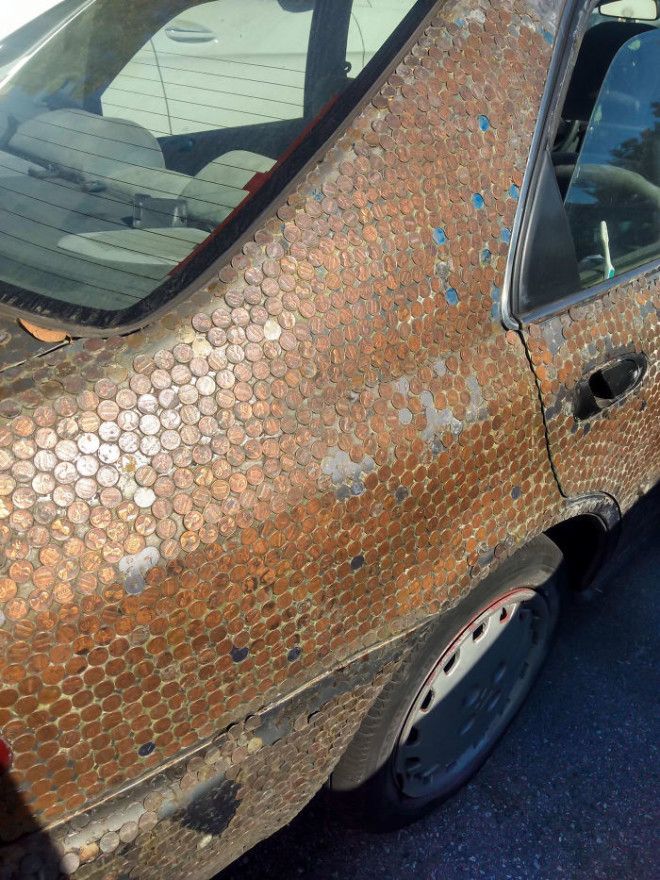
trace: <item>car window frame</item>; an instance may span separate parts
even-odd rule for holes
[[[612,289],[644,276],[654,276],[660,272],[660,256],[619,275],[601,281],[587,288],[582,288],[534,309],[519,312],[516,301],[523,271],[523,255],[529,240],[529,228],[535,196],[541,180],[544,153],[551,147],[582,42],[591,16],[600,0],[567,0],[559,24],[539,112],[512,230],[511,243],[506,266],[500,304],[503,324],[507,329],[518,330],[564,312],[570,308],[599,298]]]
[[[251,198],[230,224],[211,234],[213,239],[201,252],[202,258],[206,257],[206,266],[199,269],[197,259],[188,260],[181,273],[177,273],[178,289],[173,293],[163,284],[130,309],[114,313],[57,302],[62,314],[55,315],[44,311],[48,298],[23,288],[13,288],[22,301],[20,305],[0,300],[0,316],[32,321],[43,327],[61,330],[73,338],[102,338],[129,334],[155,323],[158,319],[171,312],[209,283],[217,280],[218,272],[238,254],[259,228],[287,199],[308,173],[327,153],[346,131],[354,120],[392,74],[436,15],[442,0],[418,0],[380,48],[370,63],[338,98],[330,110],[304,136],[256,195]],[[90,317],[88,321],[75,320],[70,315],[83,312]],[[115,314],[126,319],[112,321]]]

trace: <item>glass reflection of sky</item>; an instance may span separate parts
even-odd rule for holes
[[[650,155],[643,176],[660,185],[660,157],[657,146],[653,149],[650,142],[658,138],[660,127],[660,31],[652,30],[634,37],[622,46],[611,65],[590,119],[576,170],[566,195],[566,208],[573,204],[595,204],[597,199],[581,178],[580,165],[614,165],[636,171],[646,145]]]
[[[577,167],[565,199],[567,210],[573,205],[596,204],[599,200],[580,172],[582,165],[614,165],[641,173],[655,184],[660,186],[660,154],[657,142],[660,131],[660,31],[652,30],[633,37],[619,50],[609,70],[595,106],[584,140]]]
[[[660,196],[660,30],[653,29],[633,37],[619,49],[607,73],[588,125],[575,169],[564,202],[578,253],[578,260],[602,252],[601,222],[607,220],[613,257],[627,263],[634,259],[633,252],[652,243],[657,236],[653,229],[658,227]],[[619,178],[606,172],[608,167],[622,169]]]

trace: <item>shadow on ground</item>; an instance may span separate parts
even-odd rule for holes
[[[322,794],[285,829],[244,856],[215,880],[408,880],[526,880],[530,878],[580,880],[656,880],[658,873],[660,799],[657,775],[660,732],[658,655],[660,614],[657,592],[660,582],[660,488],[641,502],[629,517],[619,550],[596,584],[604,594],[588,605],[573,605],[564,612],[554,649],[527,703],[498,748],[474,781],[434,814],[413,827],[388,835],[372,835],[345,829]]]

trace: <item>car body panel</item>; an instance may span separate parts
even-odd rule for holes
[[[122,337],[80,339],[2,373],[0,411],[0,532],[5,566],[0,588],[1,735],[13,750],[13,766],[5,776],[5,874],[19,878],[26,864],[47,874],[58,859],[75,878],[184,876],[205,879],[294,815],[320,786],[416,631],[455,602],[517,547],[571,515],[602,510],[603,496],[566,501],[552,471],[538,391],[522,337],[501,324],[499,305],[511,229],[546,78],[558,5],[541,0],[452,0],[440,4],[410,50],[321,158],[302,173],[290,194],[276,202],[241,249],[219,263],[214,279],[142,330]],[[263,715],[281,719],[273,733],[259,735]]]
[[[660,392],[658,379],[660,286],[657,270],[620,285],[591,302],[573,307],[561,315],[548,318],[531,326],[526,333],[527,343],[537,374],[544,405],[551,455],[563,490],[569,497],[593,490],[605,492],[615,498],[624,512],[660,478]],[[580,384],[599,368],[638,354],[645,355],[647,366],[640,383],[624,398],[586,420],[575,418],[576,398]]]

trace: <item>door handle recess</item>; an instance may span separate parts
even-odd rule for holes
[[[574,404],[574,415],[579,420],[585,420],[605,409],[631,392],[641,381],[646,371],[647,360],[644,354],[631,353],[601,367],[596,370],[578,384]]]
[[[176,42],[191,43],[198,43],[211,42],[215,40],[215,33],[204,26],[188,23],[181,22],[165,28],[165,32],[168,38]]]

